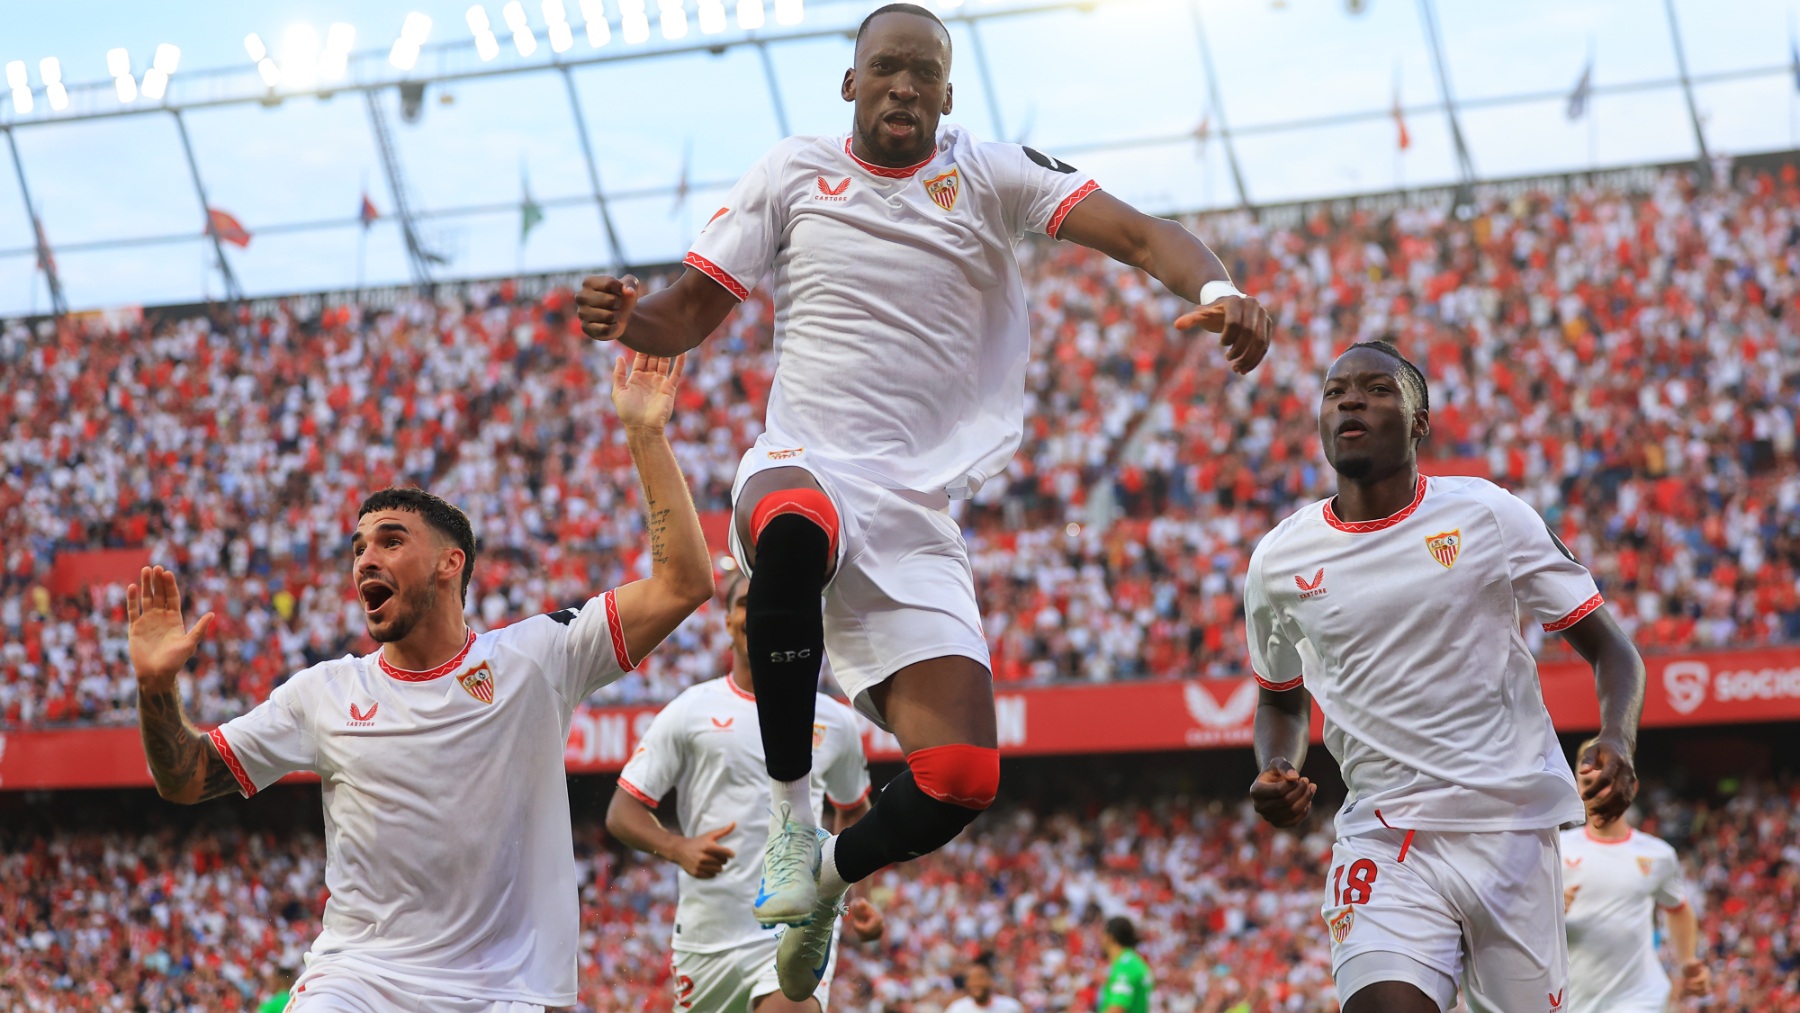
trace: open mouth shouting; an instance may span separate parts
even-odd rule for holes
[[[371,621],[379,622],[390,616],[393,610],[392,603],[397,593],[391,585],[376,579],[372,578],[363,581],[358,588],[359,595],[365,611],[365,618]]]
[[[1343,420],[1338,424],[1334,432],[1335,437],[1341,440],[1351,440],[1358,439],[1366,435],[1369,431],[1368,425],[1360,419],[1352,417]]]
[[[896,110],[885,115],[882,120],[882,124],[891,140],[900,143],[912,142],[918,135],[920,126],[918,118],[914,113],[904,110]]]

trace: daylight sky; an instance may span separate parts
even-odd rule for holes
[[[8,124],[72,308],[184,303],[223,292],[173,116],[140,96],[142,114],[66,123],[49,114],[38,61],[56,56],[68,85],[108,82],[107,51],[123,47],[139,80],[163,43],[181,48],[170,97],[212,94],[205,71],[223,67],[254,76],[243,38],[255,31],[276,50],[290,26],[350,22],[365,66],[390,75],[385,56],[411,10],[431,16],[429,45],[470,40],[466,0],[282,0],[250,3],[0,0],[0,66],[23,60],[36,111],[21,117],[0,78],[0,124]],[[1093,172],[1108,190],[1151,211],[1174,212],[1236,203],[1221,142],[1190,139],[1210,104],[1189,0],[1093,0],[1090,5],[983,21],[978,31],[995,94],[986,92],[968,25],[954,21],[956,120],[982,136],[1020,139]],[[1454,163],[1416,0],[1365,0],[1357,14],[1342,0],[1200,0],[1227,122],[1234,130],[1355,113],[1375,114],[1350,123],[1237,137],[1236,148],[1251,200],[1267,202],[1449,182]],[[1663,0],[1436,0],[1449,73],[1477,173],[1490,178],[1693,157],[1695,139],[1679,87],[1606,93],[1607,87],[1674,78],[1677,66]],[[540,0],[523,4],[540,49],[529,59],[517,55],[498,2],[483,0],[502,52],[490,65],[462,52],[433,65],[537,68],[428,90],[418,124],[391,119],[404,172],[430,243],[449,260],[438,272],[446,279],[601,266],[609,259],[561,73],[553,70]],[[365,232],[354,219],[364,191],[384,214],[394,206],[361,94],[195,109],[185,119],[211,205],[229,212],[253,235],[249,247],[226,252],[247,294],[303,292],[408,280],[397,224],[386,216]],[[617,193],[673,187],[686,161],[692,192],[680,205],[669,192],[617,199],[611,207],[629,263],[677,260],[730,183],[781,135],[757,50],[743,45],[717,55],[704,52],[591,66],[573,72],[605,189]],[[1697,106],[1709,146],[1728,155],[1793,148],[1800,119],[1790,61],[1796,3],[1774,0],[1674,0],[1693,75],[1769,70],[1696,87]],[[836,95],[851,43],[835,36],[769,46],[792,131],[841,134],[851,113]],[[10,155],[0,152],[0,318],[50,308]],[[875,0],[814,0],[793,30],[769,24],[760,35],[854,26]],[[600,53],[663,48],[651,0],[652,40],[632,48],[621,39],[619,0],[604,0],[613,38]],[[1566,118],[1567,98],[1592,54],[1595,93],[1582,120]],[[545,218],[521,243],[519,206],[525,176]],[[575,40],[565,58],[591,56],[577,0],[566,0]],[[1412,146],[1400,153],[1391,115],[1397,88]],[[1000,10],[1049,0],[968,0],[958,11]],[[83,244],[161,236],[177,241],[99,250]],[[1524,105],[1483,104],[1521,93],[1547,96]],[[120,109],[110,93],[70,108]],[[734,23],[718,40],[744,38]]]

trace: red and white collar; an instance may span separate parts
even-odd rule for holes
[[[863,169],[873,175],[893,179],[906,179],[912,177],[934,160],[939,152],[935,144],[929,155],[923,160],[911,166],[903,168],[895,168],[877,165],[864,160],[854,154],[851,137],[846,134],[843,145],[844,152]]]
[[[467,637],[460,651],[454,656],[440,665],[425,671],[406,670],[393,665],[386,659],[383,651],[377,650],[377,661],[380,668],[387,675],[398,680],[408,682],[426,682],[444,676],[462,663],[476,641],[476,633],[472,629],[467,632]]]
[[[1590,824],[1583,827],[1586,838],[1596,844],[1605,845],[1618,845],[1630,841],[1635,834],[1635,830],[1628,828],[1627,834],[1623,837],[1617,838],[1603,838],[1595,835]]]
[[[755,698],[754,693],[748,692],[738,685],[733,674],[728,673],[724,676],[723,680],[728,689],[735,695],[740,698],[754,702]]]
[[[1421,504],[1426,491],[1426,476],[1419,474],[1414,498],[1406,507],[1386,517],[1368,521],[1348,522],[1340,520],[1336,515],[1330,498],[1325,503],[1323,509],[1324,520],[1332,527],[1338,530],[1350,533],[1366,533],[1383,530],[1398,524],[1408,518]]]

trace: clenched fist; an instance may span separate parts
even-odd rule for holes
[[[635,276],[627,275],[623,279],[600,275],[584,279],[580,292],[576,295],[577,313],[584,334],[591,339],[606,341],[616,340],[622,335],[645,287]]]

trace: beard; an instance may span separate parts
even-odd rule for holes
[[[1352,456],[1347,458],[1341,457],[1332,463],[1334,470],[1343,478],[1352,481],[1360,481],[1368,477],[1374,469],[1374,461],[1366,456]]]
[[[421,588],[410,589],[402,595],[394,617],[379,627],[376,622],[366,619],[367,630],[371,638],[378,643],[395,642],[405,638],[435,606],[437,594],[435,585],[429,584]]]

